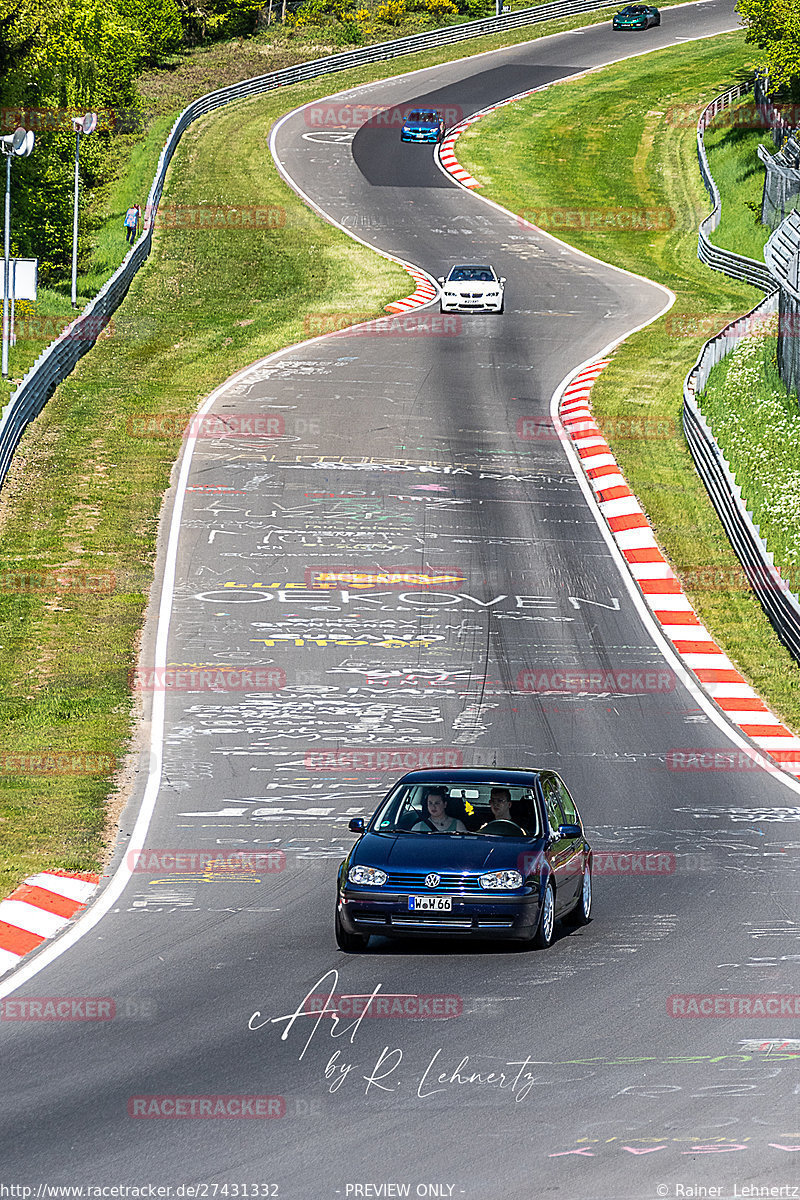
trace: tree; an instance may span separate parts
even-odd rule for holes
[[[119,11],[130,25],[141,33],[144,39],[144,56],[147,64],[156,64],[180,48],[183,40],[183,29],[181,21],[181,10],[176,0],[116,0]]]
[[[0,96],[4,97],[10,74],[21,65],[32,48],[40,31],[40,25],[21,2],[14,4],[0,4]]]
[[[765,50],[765,64],[772,89],[790,85],[800,77],[800,0],[738,0],[737,8],[747,32],[746,41]]]

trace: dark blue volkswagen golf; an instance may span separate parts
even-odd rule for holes
[[[365,948],[371,934],[386,936],[446,936],[518,940],[543,949],[551,944],[555,921],[562,917],[577,925],[590,921],[592,896],[592,853],[573,799],[560,777],[552,770],[452,769],[409,772],[396,783],[368,822],[354,817],[348,828],[361,836],[339,869],[335,924],[339,948],[352,952]]]

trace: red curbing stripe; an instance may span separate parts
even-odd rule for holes
[[[653,609],[656,616],[663,625],[676,626],[674,625],[698,626],[702,625],[693,610],[683,610]]]
[[[13,900],[24,901],[38,908],[58,916],[69,918],[84,906],[83,903],[58,895],[39,886],[31,886],[24,884],[18,887],[8,898]]]
[[[776,747],[776,742],[799,744],[797,736],[785,727],[733,666],[705,628],[685,598],[681,583],[657,545],[629,546],[628,541],[656,539],[641,509],[613,516],[606,514],[629,506],[615,502],[632,494],[600,430],[595,434],[596,422],[590,408],[590,389],[581,385],[590,376],[594,379],[609,360],[586,369],[567,386],[562,397],[563,414],[562,421],[595,491],[601,511],[631,569],[631,573],[651,611],[679,654],[698,664],[690,668],[701,685],[720,685],[707,692],[716,705],[741,732],[753,740],[761,754],[772,757],[777,764],[800,778],[800,746],[796,754]],[[660,564],[665,568],[664,577],[651,579],[652,570],[644,570],[645,564]],[[674,596],[683,597],[686,608],[674,609]],[[725,684],[733,685],[730,691],[745,690],[745,695],[726,695]],[[607,460],[592,467],[592,460],[600,456]],[[720,666],[698,665],[716,659]],[[640,536],[634,532],[640,529],[648,532]],[[765,717],[772,717],[774,723],[765,722]]]
[[[794,734],[784,727],[780,725],[761,725],[742,723],[737,722],[744,733],[753,738],[781,737],[790,738],[794,738]]]
[[[641,513],[633,513],[614,517],[607,518],[609,526],[613,532],[618,532],[630,529],[641,528],[650,528],[645,518]]]
[[[593,480],[601,478],[606,475],[613,474],[620,474],[620,470],[616,463],[611,464],[605,464],[595,467],[588,468],[586,473],[589,478]]]
[[[42,873],[63,878],[73,879],[98,885],[100,878],[98,874],[89,872],[83,873],[78,873],[57,869],[49,869]]]
[[[602,502],[625,496],[630,496],[633,494],[625,483],[621,485],[616,485],[606,489],[600,490],[597,493],[598,499]]]
[[[695,669],[694,673],[701,682],[709,683],[720,682],[737,683],[746,684],[746,682],[739,672],[734,669],[726,668],[720,668],[700,667]]]
[[[0,921],[0,949],[8,950],[12,953],[23,956],[46,940],[42,936],[23,930],[4,921]]]
[[[740,711],[753,713],[770,711],[764,702],[758,699],[743,697],[734,697],[716,696],[714,699],[718,706],[728,712]]]
[[[682,594],[682,589],[679,580],[675,578],[662,578],[658,579],[637,579],[637,583],[642,592],[648,595],[673,594]]]
[[[698,641],[678,639],[673,643],[680,653],[685,654],[709,654],[720,655],[721,651],[715,642],[708,640],[704,641],[696,640]]]
[[[635,548],[623,549],[623,553],[629,563],[666,562],[663,555],[657,547],[643,547]]]
[[[47,937],[39,933],[34,933],[14,923],[15,918],[23,919],[23,913],[30,914],[30,924],[53,931],[46,936],[52,936],[67,925],[68,921],[84,908],[90,897],[84,886],[68,889],[86,894],[86,900],[78,900],[68,897],[48,888],[48,877],[52,878],[53,887],[57,886],[59,880],[72,880],[81,885],[89,885],[89,893],[99,884],[99,875],[88,872],[71,872],[57,869],[41,871],[27,879],[6,898],[14,903],[0,909],[10,920],[0,919],[0,949],[16,956],[20,959],[45,941]],[[0,968],[0,975],[14,969],[13,965]],[[14,906],[22,904],[30,907],[22,911]],[[48,917],[34,915],[47,913]]]

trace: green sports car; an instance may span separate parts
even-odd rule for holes
[[[645,29],[651,26],[659,26],[661,22],[659,10],[655,7],[633,4],[624,8],[613,17],[612,26],[613,30],[624,29]]]

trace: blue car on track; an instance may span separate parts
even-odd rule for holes
[[[443,141],[445,131],[445,124],[442,116],[437,110],[412,110],[404,121],[401,131],[401,141],[411,142],[436,143]]]
[[[339,869],[335,919],[336,940],[342,950],[354,952],[365,948],[370,936],[437,936],[518,940],[543,949],[552,942],[555,921],[563,916],[577,925],[590,921],[592,897],[592,853],[575,803],[561,778],[553,770],[503,770],[489,768],[415,771],[405,775],[395,784],[368,821],[353,817],[348,828],[361,835]]]

